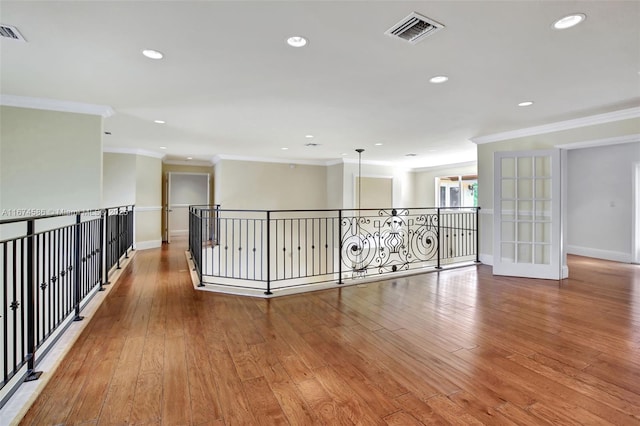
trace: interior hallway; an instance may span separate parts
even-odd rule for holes
[[[26,425],[117,424],[150,425],[366,424],[416,425],[425,424],[640,424],[640,267],[575,257],[570,260],[571,279],[561,282],[492,277],[490,267],[480,266],[267,300],[227,296],[193,290],[184,253],[186,243],[174,243],[159,249],[139,251],[21,423]]]

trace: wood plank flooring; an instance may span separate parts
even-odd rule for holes
[[[560,282],[493,277],[488,266],[473,267],[267,300],[220,295],[194,290],[190,282],[182,243],[139,252],[21,423],[25,425],[393,425],[524,425],[557,424],[640,425],[640,267],[576,257],[570,259],[571,279]]]

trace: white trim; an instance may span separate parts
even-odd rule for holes
[[[159,153],[151,151],[140,149],[125,148],[113,147],[103,146],[103,153],[111,153],[122,154],[137,155],[151,157],[160,159],[164,158],[166,154]]]
[[[172,230],[170,233],[171,236],[184,236],[189,234],[189,230],[187,229],[183,229],[185,230]]]
[[[183,204],[170,204],[169,207],[172,208],[187,208],[192,204],[181,203]]]
[[[640,134],[632,134],[623,136],[601,139],[557,145],[554,147],[567,150],[603,146],[619,144],[639,142],[640,140]]]
[[[571,245],[567,245],[567,253],[569,254],[594,258],[627,263],[631,263],[632,259],[632,255],[629,253],[607,250],[598,249],[594,248]]]
[[[342,163],[343,164],[358,164],[358,159],[347,159],[315,160],[292,159],[265,157],[258,157],[223,154],[217,154],[212,158],[212,162],[215,166],[222,160],[244,161],[251,162],[274,163],[307,165],[324,166],[330,166]],[[362,160],[362,164],[383,166],[398,167],[395,163],[386,161]],[[404,167],[405,169],[412,170],[410,167]]]
[[[114,115],[114,111],[110,106],[52,99],[0,94],[0,105],[6,106],[44,110],[75,113],[94,115],[101,116],[105,118]]]
[[[252,162],[273,163],[294,164],[324,166],[328,163],[324,160],[311,160],[289,159],[280,158],[260,157],[245,156],[237,155],[221,154],[217,154],[211,160],[214,165],[218,164],[221,160],[243,161]]]
[[[477,169],[477,161],[468,161],[466,162],[455,163],[436,165],[438,166],[431,166],[414,168],[410,171],[415,172],[433,172],[442,170],[446,170],[451,168],[464,167],[468,167],[475,166]]]
[[[215,164],[211,162],[203,160],[164,160],[163,158],[163,164],[172,165],[196,166],[199,167],[211,167]]]
[[[159,206],[144,206],[140,207],[136,206],[134,208],[135,212],[142,212],[157,211],[161,211],[163,207]]]
[[[640,117],[640,107],[636,107],[602,114],[569,120],[504,132],[471,138],[469,140],[476,144],[482,144],[542,134],[555,132],[617,121]]]
[[[157,240],[154,240],[137,242],[134,244],[135,250],[145,250],[150,249],[157,248],[161,247],[162,243],[161,239]]]
[[[484,254],[480,253],[479,258],[479,259],[481,263],[486,265],[493,266],[493,255],[488,254]]]
[[[479,214],[492,215],[493,215],[494,212],[493,209],[488,209],[480,208],[479,213]]]

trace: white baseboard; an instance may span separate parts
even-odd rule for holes
[[[161,246],[162,244],[162,240],[149,240],[151,241],[147,241],[135,242],[134,246],[136,250],[143,250],[162,247]]]
[[[183,229],[185,230],[171,230],[170,232],[170,236],[181,236],[188,235],[189,231],[188,229]]]
[[[492,255],[484,254],[481,253],[479,256],[480,263],[491,266],[493,265],[493,257]]]
[[[567,245],[567,253],[570,254],[601,259],[614,261],[626,263],[632,263],[632,257],[631,253],[628,253],[613,251],[599,249],[586,247],[582,247],[573,245]]]

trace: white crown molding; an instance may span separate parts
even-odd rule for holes
[[[450,168],[467,167],[477,167],[477,161],[469,161],[465,162],[455,163],[436,165],[438,166],[431,166],[416,168],[412,169],[412,172],[429,172],[450,169]]]
[[[570,150],[575,149],[594,147],[603,146],[636,142],[640,142],[640,134],[632,134],[623,136],[601,139],[579,142],[571,143],[567,144],[555,145],[555,148]]]
[[[111,153],[122,154],[137,155],[155,158],[161,159],[165,157],[165,154],[145,150],[141,149],[121,148],[115,147],[103,147],[103,153]]]
[[[214,165],[218,163],[223,160],[255,162],[270,163],[293,164],[322,166],[328,165],[326,160],[311,160],[289,159],[263,157],[241,156],[237,155],[221,154],[217,154],[212,158],[212,162]]]
[[[627,109],[575,119],[558,122],[511,131],[509,131],[483,136],[471,138],[470,141],[476,144],[483,144],[524,137],[555,132],[566,130],[618,121],[640,117],[640,107],[636,107]]]
[[[116,112],[109,106],[83,103],[77,102],[43,98],[37,98],[12,95],[0,94],[0,105],[6,106],[35,109],[85,114],[101,116],[105,118],[112,116]]]
[[[162,164],[173,165],[193,166],[204,167],[211,167],[215,164],[214,163],[204,160],[171,160],[165,159]]]

